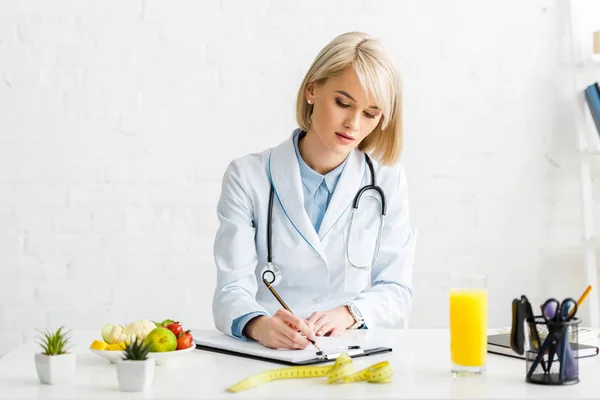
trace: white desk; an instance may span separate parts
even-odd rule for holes
[[[51,386],[39,384],[33,358],[38,349],[35,343],[29,342],[0,359],[0,399],[129,399],[150,398],[154,399],[215,398],[235,399],[242,398],[328,398],[357,398],[364,399],[387,398],[523,398],[600,398],[600,356],[580,360],[580,383],[571,386],[553,387],[525,383],[525,361],[497,355],[488,354],[488,369],[486,375],[466,378],[453,378],[450,371],[448,330],[412,330],[356,331],[349,334],[377,337],[380,344],[393,347],[393,352],[354,360],[357,370],[380,361],[389,360],[394,370],[393,382],[389,384],[372,384],[365,382],[346,384],[328,385],[324,378],[277,381],[237,394],[226,393],[225,389],[235,383],[256,373],[283,366],[259,361],[197,350],[172,360],[167,365],[157,366],[155,380],[151,391],[147,393],[125,393],[118,390],[115,365],[89,351],[92,340],[99,338],[99,331],[75,331],[73,352],[77,353],[77,377],[71,384]]]

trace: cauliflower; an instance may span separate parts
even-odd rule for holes
[[[109,339],[107,343],[112,344],[123,342],[127,341],[127,337],[123,332],[123,327],[119,325],[113,325],[112,329],[109,335]]]
[[[145,340],[149,333],[156,328],[156,324],[151,321],[147,320],[140,320],[131,323],[124,328],[123,333],[127,340],[137,339],[140,340]]]

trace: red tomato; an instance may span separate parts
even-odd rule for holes
[[[177,342],[177,346],[176,350],[186,349],[192,346],[193,340],[193,338],[189,330],[188,330],[179,337],[178,336]]]
[[[183,329],[181,324],[177,323],[173,323],[166,326],[166,328],[170,330],[174,333],[176,337],[181,337],[179,336],[183,333]]]

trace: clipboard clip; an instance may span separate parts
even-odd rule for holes
[[[342,347],[334,348],[336,349],[317,351],[316,353],[317,357],[326,360],[334,360],[338,358],[341,354],[346,353],[350,357],[362,354],[364,354],[364,350],[358,345],[350,345],[345,349]]]

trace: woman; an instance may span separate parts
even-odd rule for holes
[[[397,326],[410,310],[414,238],[409,223],[406,180],[401,165],[396,164],[402,145],[401,94],[395,69],[377,41],[362,33],[352,32],[338,36],[319,53],[306,75],[298,93],[296,115],[299,127],[280,146],[234,160],[225,171],[217,212],[220,222],[214,249],[218,280],[213,302],[213,312],[216,328],[228,335],[247,340],[257,340],[265,346],[275,348],[304,349],[315,336],[338,335],[347,329]],[[372,183],[373,177],[384,195],[385,201],[377,190],[364,190],[352,221],[353,200],[361,188]],[[263,282],[263,277],[272,283],[294,314],[286,312]],[[271,236],[267,231],[272,192]],[[268,265],[269,235],[271,239],[272,266]],[[382,208],[386,210],[385,223],[380,232]],[[372,158],[373,175],[368,164]]]

